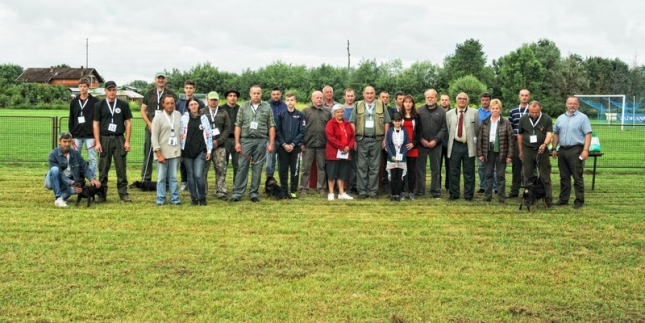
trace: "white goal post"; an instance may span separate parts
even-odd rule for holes
[[[622,105],[621,124],[621,130],[624,130],[625,113],[626,101],[626,95],[578,95],[578,94],[573,96],[580,98],[611,98],[622,98]],[[609,111],[611,111],[611,103],[609,103]],[[611,117],[609,120],[609,124],[611,124]]]

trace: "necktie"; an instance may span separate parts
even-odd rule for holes
[[[463,110],[460,110],[459,112],[458,127],[457,135],[460,139],[462,137],[463,133]]]

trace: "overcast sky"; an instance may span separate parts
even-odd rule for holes
[[[76,68],[86,64],[85,40],[89,37],[89,66],[95,68],[107,80],[115,80],[119,85],[138,79],[152,81],[156,71],[175,68],[186,70],[197,64],[208,61],[221,70],[239,73],[246,68],[255,69],[279,60],[288,63],[318,66],[324,63],[336,66],[347,66],[347,40],[350,41],[351,63],[355,66],[363,58],[385,61],[400,58],[406,67],[415,61],[428,60],[441,65],[445,56],[454,53],[455,45],[470,38],[479,39],[490,62],[528,43],[544,38],[554,41],[564,55],[575,53],[584,56],[617,57],[632,65],[636,56],[639,64],[645,64],[645,1],[553,0],[534,1],[498,0],[479,1],[473,0],[445,1],[417,0],[331,0],[318,2],[282,0],[264,1],[257,0],[121,1],[4,0],[0,5],[0,63],[12,63],[24,67],[47,67],[64,63]]]

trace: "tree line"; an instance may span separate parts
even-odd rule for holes
[[[359,95],[364,86],[373,85],[377,91],[395,92],[400,91],[413,95],[419,104],[423,102],[423,92],[429,88],[435,88],[440,93],[448,93],[452,99],[461,91],[468,93],[474,106],[478,103],[480,94],[487,91],[503,102],[505,112],[518,103],[518,91],[524,88],[530,89],[533,99],[541,101],[545,112],[554,116],[561,113],[567,96],[574,94],[622,94],[642,100],[645,93],[645,66],[637,63],[635,59],[631,66],[618,58],[585,57],[575,54],[564,56],[554,42],[544,39],[520,47],[488,64],[488,60],[481,43],[473,38],[457,45],[453,54],[447,55],[441,65],[426,60],[414,62],[406,68],[400,59],[378,62],[374,59],[363,59],[353,68],[324,65],[310,67],[277,61],[256,70],[247,69],[239,73],[226,72],[209,62],[199,63],[184,72],[175,68],[167,72],[168,86],[181,94],[185,79],[191,79],[197,83],[198,92],[217,91],[221,93],[229,89],[238,89],[242,94],[242,99],[246,99],[251,85],[257,84],[262,87],[267,99],[271,88],[278,87],[285,91],[295,92],[300,102],[308,102],[310,93],[327,85],[334,87],[336,100],[342,103],[343,89],[350,87],[356,89]],[[32,88],[22,89],[28,85],[10,84],[7,94],[0,79],[0,107],[9,106],[20,100],[17,95],[26,93],[22,100],[30,102],[34,99],[62,99],[58,89],[51,95]],[[127,84],[137,88],[142,92],[155,86],[152,81],[137,80]],[[0,65],[0,78],[9,72],[16,65]],[[35,95],[28,91],[37,91]]]

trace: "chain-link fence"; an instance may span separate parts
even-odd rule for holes
[[[2,149],[0,149],[0,162],[31,163],[40,163],[47,162],[48,153],[59,144],[57,138],[59,131],[67,130],[68,117],[38,117],[0,116],[0,138],[2,138]],[[604,155],[598,158],[597,168],[645,168],[645,124],[640,124],[625,126],[623,131],[619,124],[592,124],[593,132],[598,135]],[[143,153],[145,124],[141,118],[132,118],[131,151],[128,156],[128,165],[141,165],[143,160]],[[591,168],[594,164],[589,162],[585,167]],[[86,156],[85,150],[82,155]]]

